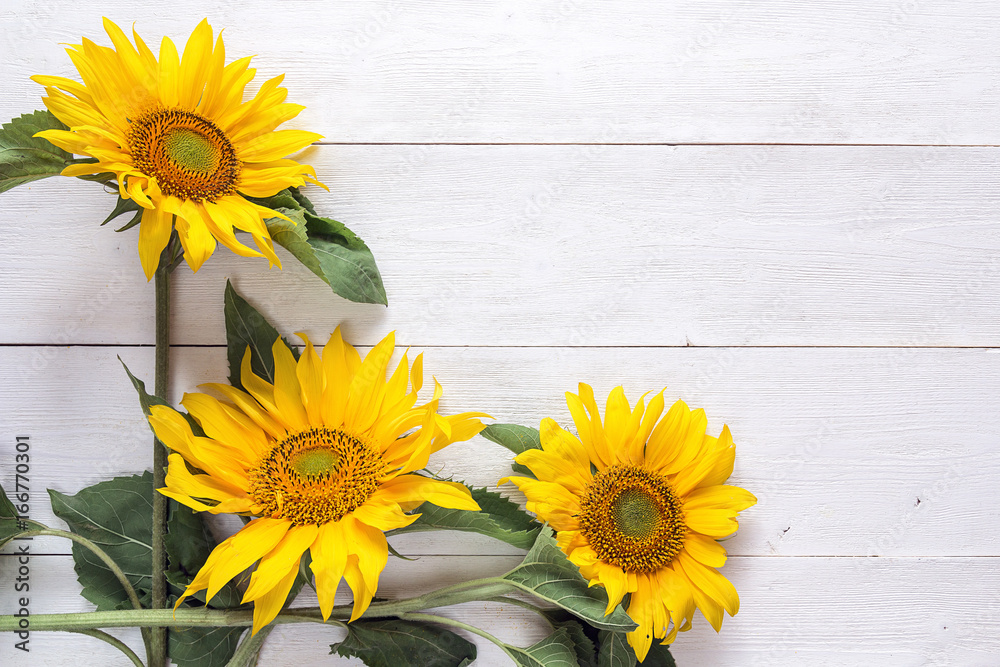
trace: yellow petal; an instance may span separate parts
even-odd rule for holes
[[[319,529],[316,525],[308,524],[290,527],[279,543],[269,552],[262,559],[251,578],[250,584],[245,593],[243,599],[244,603],[258,599],[277,585],[286,575],[290,569],[297,569],[301,555],[314,543]]]
[[[337,589],[346,567],[348,552],[347,542],[342,531],[342,521],[326,523],[320,527],[315,540],[311,547],[312,560],[310,567],[314,574],[318,600],[324,620],[328,620],[333,608]]]
[[[323,136],[316,133],[299,130],[280,130],[257,137],[245,143],[239,151],[239,158],[245,162],[264,162],[278,159],[300,150],[319,140]]]
[[[605,615],[609,615],[622,600],[625,594],[629,592],[628,577],[622,569],[613,565],[606,564],[602,562],[598,564],[599,570],[600,582],[606,589],[609,600],[605,611]]]
[[[757,500],[755,496],[748,491],[739,487],[727,485],[717,485],[695,489],[684,498],[684,507],[686,512],[695,509],[726,509],[736,512],[744,510],[756,504]]]
[[[514,461],[528,467],[535,475],[540,480],[559,483],[577,495],[582,496],[592,477],[589,466],[585,468],[577,466],[561,458],[545,451],[536,449],[529,449],[516,456]]]
[[[708,536],[718,538],[726,537],[738,530],[738,523],[735,519],[736,512],[728,509],[685,509],[684,518],[684,523],[691,529]]]
[[[684,538],[684,550],[691,555],[692,558],[704,565],[710,567],[721,567],[725,564],[727,557],[725,548],[715,540],[703,535],[689,531]]]
[[[211,599],[228,582],[273,549],[283,538],[291,526],[291,522],[283,519],[259,518],[252,521],[235,534],[223,542],[217,549],[226,546],[226,550],[210,574],[207,599]]]
[[[255,634],[274,619],[281,610],[285,603],[298,572],[298,562],[296,561],[294,567],[290,568],[281,580],[272,588],[259,598],[255,600],[253,614],[253,623],[251,635]]]
[[[207,20],[203,19],[194,30],[185,47],[183,57],[180,64],[178,88],[178,104],[185,109],[194,109],[200,99],[208,77],[209,69],[212,63],[212,53],[213,31]]]
[[[205,261],[213,254],[216,246],[216,240],[210,232],[205,221],[206,213],[203,206],[189,201],[184,201],[181,208],[181,217],[178,217],[175,224],[184,252],[185,259],[193,272],[197,272]]]
[[[367,588],[364,578],[358,566],[358,556],[354,555],[349,555],[348,560],[347,567],[345,568],[344,577],[352,591],[354,595],[354,603],[351,617],[348,622],[353,622],[363,615],[369,606],[374,595],[375,591]]]
[[[379,488],[372,496],[372,500],[400,503],[411,501],[425,501],[444,508],[478,511],[480,507],[473,499],[470,491],[464,484],[432,479],[414,474],[400,476],[382,483]]]
[[[354,377],[350,386],[344,420],[345,427],[355,432],[366,432],[376,421],[384,394],[386,373],[394,348],[395,339],[394,332],[390,333],[374,347],[366,356],[360,368]]]
[[[296,367],[296,373],[301,391],[301,400],[306,409],[308,419],[310,426],[319,426],[323,425],[321,405],[324,386],[324,377],[320,358],[305,332],[296,334],[306,342],[306,349],[301,355]]]
[[[349,359],[352,353],[357,354],[352,347],[346,344],[343,340],[340,327],[338,326],[324,348],[321,361],[326,382],[322,400],[322,413],[324,424],[329,427],[335,428],[343,424],[349,389],[353,380],[353,373]]]
[[[404,514],[397,504],[389,504],[374,502],[370,499],[366,503],[355,509],[352,514],[355,519],[366,525],[382,531],[386,531],[404,527],[413,523],[421,515],[417,514]]]
[[[140,260],[148,281],[152,278],[159,264],[162,252],[168,243],[172,229],[172,220],[173,216],[160,209],[143,209],[138,242]]]
[[[272,345],[272,352],[274,360],[274,398],[277,409],[283,419],[288,425],[297,430],[307,430],[309,424],[305,409],[302,404],[301,389],[298,379],[296,367],[296,361],[290,350],[279,336]]]

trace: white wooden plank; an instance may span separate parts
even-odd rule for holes
[[[139,11],[125,0],[79,3],[68,0],[13,0],[0,11],[3,24],[0,117],[6,118],[39,107],[40,88],[27,79],[33,73],[74,74],[59,42],[77,43],[82,35],[100,40],[102,14],[127,25],[132,21],[151,45],[166,33],[182,43],[200,17],[207,16],[226,33],[228,55],[257,54],[262,77],[285,71],[293,100],[309,107],[298,122],[337,142],[727,142],[998,144],[1000,132],[995,121],[1000,84],[1000,55],[994,47],[1000,33],[1000,8],[992,0],[807,3],[791,0],[763,3],[726,0],[663,2],[644,0],[611,4],[564,0],[486,2],[381,0],[370,2],[247,2],[177,0],[168,9]]]
[[[741,612],[725,620],[721,634],[716,634],[698,613],[693,630],[680,636],[671,649],[680,664],[689,667],[777,667],[807,665],[821,667],[948,665],[992,667],[1000,650],[1000,568],[996,558],[734,558],[724,570],[740,592]],[[490,558],[469,556],[429,558],[414,562],[391,560],[381,580],[379,593],[391,598],[405,597],[465,579],[500,573],[518,562],[516,557]],[[317,626],[298,625],[278,627],[265,645],[260,664],[276,667],[318,664],[357,664],[328,655],[330,644],[340,640],[344,631]],[[36,632],[31,634],[30,655],[14,650],[12,636],[0,637],[0,664],[15,666],[63,667],[68,656],[85,650],[95,664],[127,664],[93,639],[65,634]],[[89,607],[79,595],[69,556],[33,558],[31,612],[84,611]],[[506,641],[528,643],[543,637],[544,627],[521,610],[481,603],[435,611],[485,629]],[[510,664],[498,650],[480,638],[470,637],[480,649],[478,664],[491,667]],[[0,556],[0,581],[9,582],[13,558]],[[139,650],[138,633],[114,631]],[[0,614],[12,611],[11,595],[0,596]],[[295,604],[315,605],[306,592]]]
[[[572,427],[562,394],[581,380],[592,382],[599,396],[622,382],[633,402],[640,393],[669,385],[667,399],[683,398],[690,406],[706,408],[714,434],[727,422],[739,446],[734,483],[752,490],[761,502],[742,516],[740,533],[726,545],[736,555],[999,556],[1000,537],[983,529],[1000,521],[1000,415],[996,398],[1000,384],[1000,354],[996,350],[800,348],[537,349],[427,348],[424,372],[435,375],[445,387],[445,411],[485,410],[500,421],[531,424],[548,415]],[[148,348],[0,348],[0,400],[6,409],[0,413],[0,466],[5,486],[11,482],[14,434],[29,434],[32,440],[33,517],[52,521],[42,488],[49,487],[68,493],[115,475],[137,473],[148,467],[150,439],[129,384],[114,355],[120,354],[138,375],[149,378],[152,353]],[[477,485],[492,485],[509,471],[508,451],[481,438],[443,450],[431,463],[436,472]],[[204,381],[223,381],[228,374],[223,348],[182,348],[174,350],[174,400]],[[405,538],[399,546],[410,554],[517,553],[488,540],[434,534]],[[45,541],[47,552],[67,553],[65,542]]]
[[[221,298],[228,277],[276,323],[320,335],[344,320],[354,341],[373,344],[391,327],[406,345],[803,345],[994,346],[1000,342],[1000,206],[1000,149],[829,147],[575,147],[535,146],[339,147],[316,149],[314,161],[334,192],[315,194],[320,210],[345,222],[369,242],[383,273],[391,307],[348,304],[286,253],[285,270],[268,271],[264,260],[244,259],[220,249],[196,276],[184,265],[175,273],[173,342],[187,344],[224,344]],[[152,343],[152,291],[138,267],[136,230],[120,234],[97,226],[114,202],[91,184],[59,178],[3,194],[0,210],[13,224],[4,239],[1,343]]]

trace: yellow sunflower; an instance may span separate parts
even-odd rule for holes
[[[284,102],[288,90],[279,87],[284,75],[266,81],[254,97],[244,102],[244,90],[256,74],[247,56],[227,65],[221,33],[213,45],[213,29],[204,19],[189,38],[181,57],[170,38],[162,38],[158,60],[133,29],[134,45],[117,25],[105,18],[103,24],[115,48],[102,47],[87,39],[66,49],[83,82],[55,76],[35,76],[31,79],[46,87],[45,106],[71,130],[47,130],[36,134],[69,152],[98,159],[96,163],[70,165],[61,174],[70,176],[113,172],[121,195],[142,207],[139,241],[139,255],[147,278],[151,278],[172,232],[174,219],[186,260],[195,272],[214,251],[217,241],[241,256],[267,256],[272,266],[280,265],[263,219],[283,216],[242,197],[270,197],[284,188],[318,182],[313,168],[284,158],[322,137],[312,132],[275,129],[298,114],[304,107]],[[251,233],[260,252],[237,241],[234,228]]]
[[[639,627],[627,636],[640,661],[644,660],[654,636],[669,644],[679,630],[688,631],[696,606],[718,632],[725,611],[734,616],[740,607],[736,588],[716,569],[726,563],[726,550],[716,541],[737,531],[736,513],[755,504],[757,499],[745,489],[723,484],[733,472],[735,449],[728,426],[718,438],[706,435],[707,421],[703,410],[691,411],[683,401],[677,401],[660,420],[665,401],[661,390],[645,409],[642,397],[633,411],[620,386],[608,396],[603,425],[591,386],[580,383],[578,395],[567,392],[567,402],[580,438],[560,428],[551,418],[540,422],[541,449],[525,450],[514,459],[529,468],[537,478],[509,477],[527,496],[527,508],[555,529],[560,547],[593,585],[604,585],[609,597],[608,614],[630,593],[628,612]]]
[[[254,601],[253,633],[271,621],[282,607],[298,571],[301,557],[308,549],[323,618],[329,618],[338,584],[343,577],[354,592],[353,621],[368,608],[387,560],[386,531],[411,524],[420,515],[403,513],[426,501],[445,508],[479,510],[466,486],[413,474],[427,465],[429,456],[452,442],[470,439],[484,427],[477,412],[445,417],[437,413],[442,387],[435,381],[433,400],[417,407],[417,394],[422,384],[422,354],[410,366],[405,355],[387,382],[386,373],[395,343],[391,333],[362,360],[355,349],[343,341],[338,327],[320,356],[303,333],[306,347],[298,362],[280,338],[273,343],[274,385],[253,374],[249,347],[243,359],[240,378],[246,391],[222,384],[203,385],[223,395],[224,401],[202,393],[185,394],[182,404],[206,434],[195,435],[187,420],[171,407],[153,406],[149,420],[158,437],[171,451],[165,487],[160,492],[197,511],[239,513],[256,517],[240,531],[216,547],[184,593],[185,597],[206,589],[209,600],[230,580],[259,560],[242,601]]]

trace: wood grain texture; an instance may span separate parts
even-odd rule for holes
[[[1000,238],[1000,50],[1000,6],[994,0],[750,1],[420,0],[183,0],[139,10],[125,1],[11,0],[0,6],[0,122],[42,106],[30,74],[76,75],[59,43],[101,38],[101,15],[135,27],[153,45],[163,33],[182,43],[203,15],[225,32],[229,57],[257,54],[258,82],[284,72],[292,101],[308,107],[291,125],[324,133],[323,144],[303,153],[332,191],[309,193],[323,213],[342,221],[368,242],[384,275],[390,308],[346,303],[286,254],[283,272],[219,251],[196,276],[182,266],[173,285],[173,401],[199,383],[227,377],[221,298],[227,278],[285,333],[305,331],[320,342],[340,322],[353,343],[370,346],[395,328],[398,342],[426,352],[426,370],[445,385],[444,411],[485,410],[504,422],[535,424],[546,415],[570,425],[562,393],[588,380],[600,396],[622,383],[630,398],[661,389],[707,411],[712,434],[728,423],[739,447],[734,482],[753,490],[761,502],[743,514],[725,571],[741,593],[742,609],[717,636],[703,619],[673,647],[682,667],[996,666],[1000,647]],[[53,178],[0,195],[0,484],[10,484],[15,435],[31,436],[32,517],[56,524],[43,489],[67,491],[148,468],[150,436],[117,355],[147,381],[151,373],[153,293],[138,265],[136,235],[99,227],[114,199],[89,183]],[[501,573],[518,562],[520,551],[476,535],[435,533],[400,536],[393,545],[417,561],[390,561],[379,594],[404,597],[459,580]],[[65,542],[36,538],[31,559],[31,612],[86,610]],[[125,664],[111,649],[87,637],[33,632],[30,655],[13,649],[13,636],[0,636],[0,665]],[[261,665],[359,664],[326,655],[343,630],[299,626],[277,628],[266,645]],[[506,450],[478,437],[437,454],[435,471],[489,486],[509,470]],[[544,627],[521,610],[481,604],[441,611],[523,645],[543,637]],[[0,553],[0,613],[13,612],[15,559]],[[510,664],[495,647],[475,637],[484,667]],[[239,526],[230,516],[212,523],[221,536]],[[120,634],[138,648],[138,632]]]
[[[697,613],[693,630],[679,637],[672,649],[680,665],[695,667],[769,667],[773,665],[806,665],[824,667],[879,664],[888,667],[934,666],[993,667],[1000,649],[1000,564],[996,558],[736,558],[727,563],[726,571],[740,592],[742,609],[736,617],[726,618],[720,635]],[[393,597],[410,596],[472,576],[491,576],[517,565],[517,557],[491,558],[441,557],[410,562],[391,560],[382,577],[379,591]],[[114,666],[127,664],[112,649],[91,639],[58,633],[31,633],[31,654],[14,651],[11,641],[0,642],[0,663],[17,667],[65,667],[68,655],[85,651],[92,664]],[[343,630],[318,626],[280,626],[266,642],[260,665],[361,664],[328,655],[330,644],[343,638]],[[31,559],[34,585],[31,612],[85,611],[87,603],[77,595],[69,556],[50,556]],[[544,629],[523,610],[488,603],[464,605],[435,612],[482,627],[505,641],[528,644],[544,637]],[[489,666],[510,664],[498,649],[482,639],[470,636],[480,649],[478,664]],[[9,578],[14,559],[0,556],[0,577]],[[114,631],[138,650],[138,632]],[[13,611],[9,596],[0,597],[0,614]],[[299,605],[316,605],[308,590],[295,602]],[[351,599],[342,587],[338,602]]]
[[[353,340],[372,345],[389,329],[397,329],[401,343],[420,345],[770,345],[991,346],[1000,343],[1000,189],[1000,148],[762,147],[326,146],[310,156],[333,193],[310,189],[321,211],[346,223],[369,243],[383,273],[391,307],[352,304],[335,296],[323,282],[284,252],[285,269],[268,271],[265,260],[239,258],[223,248],[195,275],[184,265],[175,273],[173,341],[183,344],[225,344],[221,302],[227,277],[270,318],[288,328],[322,336],[343,320]],[[21,221],[8,230],[0,273],[7,317],[0,321],[0,342],[152,344],[152,291],[138,265],[136,229],[121,234],[99,227],[114,201],[91,184],[69,179],[53,179],[4,194],[0,207],[7,219]]]
[[[481,409],[503,422],[531,424],[548,415],[572,427],[562,394],[582,380],[592,383],[599,397],[621,383],[633,403],[642,392],[668,387],[666,399],[683,398],[690,406],[706,408],[712,434],[728,423],[739,447],[734,483],[752,490],[761,502],[743,515],[740,534],[726,544],[732,554],[754,556],[1000,556],[1000,537],[987,528],[1000,522],[1000,509],[983,499],[995,497],[1000,471],[1000,411],[996,410],[1000,357],[996,350],[718,349],[680,348],[643,349],[432,348],[425,350],[425,373],[436,376],[445,388],[443,409],[450,413]],[[151,349],[74,347],[66,348],[0,348],[0,376],[15,380],[0,387],[0,397],[10,409],[0,416],[0,432],[32,434],[35,519],[50,521],[42,489],[48,486],[69,494],[113,475],[138,473],[148,467],[148,432],[129,383],[114,355],[119,354],[140,378],[151,375]],[[489,487],[510,472],[508,451],[479,437],[447,448],[432,459],[431,468],[442,475]],[[224,348],[180,348],[174,350],[174,402],[201,383],[221,380],[229,375]],[[508,554],[517,552],[495,542],[432,534],[400,538],[399,548],[410,554]],[[0,443],[0,462],[13,461],[13,439]],[[68,553],[67,544],[47,539],[45,552]]]
[[[611,4],[572,0],[508,0],[492,2],[378,0],[374,2],[250,2],[178,0],[167,9],[138,12],[125,1],[16,0],[4,4],[0,115],[5,118],[39,106],[40,87],[27,80],[31,74],[72,74],[71,65],[58,43],[77,43],[82,35],[100,40],[102,14],[135,27],[154,46],[164,33],[182,43],[203,15],[226,32],[227,54],[256,55],[261,77],[286,72],[292,99],[309,107],[296,123],[316,130],[333,142],[722,142],[999,144],[1000,134],[996,121],[1000,91],[1000,7],[991,0],[945,0],[815,3],[786,0],[764,3],[733,0],[662,2],[647,0]]]

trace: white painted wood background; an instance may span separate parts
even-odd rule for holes
[[[164,33],[182,42],[203,15],[225,32],[229,56],[254,54],[262,78],[285,71],[291,100],[309,106],[295,124],[326,135],[307,155],[332,193],[309,192],[323,212],[346,223],[369,243],[383,273],[391,307],[349,305],[291,259],[281,273],[220,250],[196,276],[182,266],[174,283],[173,399],[200,382],[227,377],[221,300],[226,277],[282,329],[324,336],[341,321],[351,341],[369,346],[394,328],[399,342],[425,351],[427,369],[443,382],[448,410],[484,409],[502,421],[536,424],[545,415],[569,423],[562,393],[587,380],[602,394],[623,383],[630,397],[661,387],[708,412],[713,433],[728,423],[739,446],[735,482],[756,492],[761,503],[744,514],[725,571],[740,591],[743,609],[717,636],[702,618],[672,648],[683,667],[766,665],[1000,665],[1000,96],[1000,5],[993,0],[842,0],[835,2],[704,0],[601,2],[590,0],[263,2],[177,0],[140,9],[124,1],[8,0],[0,10],[0,120],[41,107],[32,73],[75,75],[59,43],[100,37],[102,12],[154,42]],[[15,435],[32,436],[33,517],[51,521],[44,486],[69,493],[113,475],[140,472],[148,466],[149,435],[115,356],[150,378],[153,294],[139,270],[135,235],[98,227],[112,201],[91,184],[53,178],[0,195],[0,482],[11,483]],[[503,572],[519,560],[516,550],[473,536],[443,534],[400,537],[396,547],[420,560],[390,563],[379,594],[409,595],[460,579]],[[35,540],[31,612],[85,610],[65,542]],[[125,664],[113,650],[87,637],[33,632],[28,656],[0,635],[0,665]],[[284,626],[266,644],[262,665],[350,664],[325,655],[343,633],[322,627]],[[437,461],[443,471],[476,484],[491,484],[508,470],[504,450],[478,438],[445,451]],[[447,611],[512,641],[534,642],[543,630],[519,610],[481,604]],[[13,558],[0,556],[0,613],[13,612]],[[508,664],[500,652],[478,640],[482,665]]]

